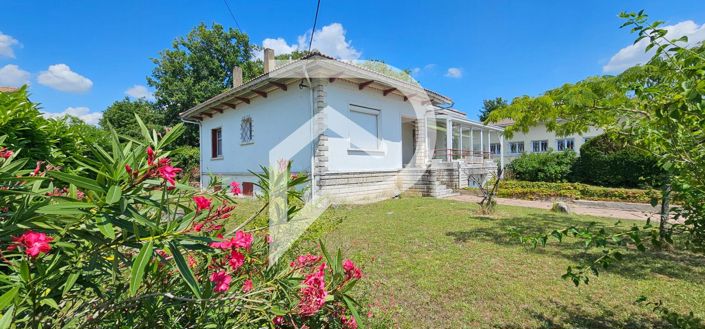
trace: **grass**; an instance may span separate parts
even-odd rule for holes
[[[528,233],[544,232],[550,229],[595,221],[611,226],[614,222],[589,216],[563,215],[535,209],[499,206],[495,217],[474,216],[477,205],[453,201],[424,198],[405,198],[361,206],[348,206],[330,209],[311,227],[293,253],[301,253],[321,236],[330,249],[341,248],[344,254],[363,266],[366,278],[355,288],[355,293],[373,315],[369,322],[370,327],[437,328],[648,328],[665,326],[649,308],[633,302],[642,294],[653,300],[663,300],[666,306],[677,312],[693,311],[697,317],[705,317],[705,258],[683,252],[666,252],[628,253],[624,261],[593,279],[589,285],[577,288],[560,277],[568,266],[590,255],[571,242],[530,251],[519,245],[508,233],[509,228],[516,227]]]

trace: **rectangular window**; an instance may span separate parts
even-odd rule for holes
[[[532,141],[532,152],[536,153],[547,152],[548,150],[548,140],[539,140],[537,141]]]
[[[574,139],[570,138],[568,139],[560,139],[556,141],[557,143],[556,148],[558,151],[573,150],[574,150]]]
[[[377,150],[380,148],[379,131],[380,110],[351,105],[349,114],[350,118],[355,124],[350,126],[350,148],[358,150]]]
[[[218,158],[222,157],[222,129],[220,128],[216,128],[211,130],[211,138],[212,154],[212,158]]]
[[[524,153],[524,142],[510,142],[510,152],[513,154],[517,154]]]
[[[501,144],[499,143],[491,143],[490,146],[490,150],[491,154],[495,155],[499,155],[501,152]]]
[[[248,144],[253,142],[253,122],[251,117],[249,116],[245,116],[241,121],[241,144]]]

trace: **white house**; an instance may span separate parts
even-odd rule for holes
[[[604,132],[601,128],[590,127],[586,133],[580,134],[574,134],[563,136],[557,136],[555,132],[549,132],[544,124],[539,124],[532,127],[525,133],[520,132],[514,133],[511,138],[506,138],[503,144],[497,142],[490,145],[493,154],[500,152],[504,153],[505,158],[509,163],[524,153],[542,153],[551,150],[558,151],[569,150],[573,150],[579,155],[581,146],[591,138],[596,137]],[[514,124],[514,121],[510,119],[504,119],[494,124],[503,128]]]
[[[200,125],[201,184],[208,184],[210,175],[222,176],[225,184],[231,181],[243,182],[245,193],[252,193],[253,176],[248,171],[258,171],[260,165],[274,164],[281,159],[292,160],[292,172],[307,172],[311,177],[313,195],[326,197],[336,202],[363,202],[392,197],[407,190],[431,196],[446,196],[455,189],[468,185],[468,174],[485,175],[497,167],[502,155],[491,156],[491,142],[502,140],[502,128],[468,120],[462,113],[448,107],[453,102],[449,97],[422,88],[417,84],[404,81],[317,53],[286,63],[275,63],[272,49],[265,49],[264,74],[242,84],[241,69],[233,68],[234,84],[232,88],[182,113],[183,121]]]

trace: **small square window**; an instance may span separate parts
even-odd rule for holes
[[[212,154],[212,158],[218,158],[222,157],[222,129],[220,128],[216,128],[211,130],[211,138]]]
[[[511,142],[509,143],[510,147],[510,152],[513,154],[517,154],[524,153],[524,142]]]

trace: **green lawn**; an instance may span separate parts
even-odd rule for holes
[[[623,262],[593,279],[589,285],[578,288],[560,278],[566,267],[584,256],[580,247],[571,242],[530,251],[518,244],[507,232],[510,227],[516,227],[528,232],[541,232],[583,222],[598,221],[611,226],[613,222],[586,216],[561,215],[541,210],[513,207],[500,207],[497,215],[492,218],[475,215],[476,204],[426,198],[405,198],[361,206],[349,206],[330,209],[311,229],[295,252],[308,248],[316,237],[322,234],[329,248],[341,247],[345,254],[361,264],[366,275],[362,283],[356,287],[356,295],[369,306],[374,316],[369,323],[374,327],[432,328],[649,328],[663,326],[648,307],[633,304],[639,295],[645,295],[656,300],[661,299],[670,308],[681,313],[691,309],[698,317],[705,317],[705,258],[681,252],[629,253]]]

